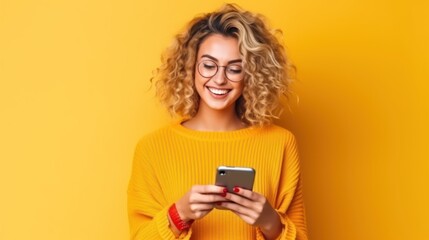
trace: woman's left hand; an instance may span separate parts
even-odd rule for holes
[[[227,193],[225,197],[224,197],[227,201],[222,202],[216,207],[222,209],[228,209],[232,211],[236,214],[243,220],[247,223],[254,226],[259,227],[266,237],[270,239],[277,237],[280,233],[282,229],[282,225],[279,216],[275,210],[270,204],[267,200],[266,197],[260,194],[243,188],[235,187],[234,189],[234,193]],[[270,235],[275,235],[271,238]]]

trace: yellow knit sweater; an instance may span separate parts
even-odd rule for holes
[[[136,147],[128,193],[128,210],[130,226],[131,239],[145,240],[160,239],[176,239],[169,227],[167,212],[170,205],[182,197],[195,184],[214,184],[216,169],[219,165],[253,167],[256,171],[255,181],[253,190],[265,196],[270,203],[277,211],[284,226],[281,234],[278,239],[284,239],[288,240],[297,239],[303,240],[307,238],[306,224],[301,185],[299,159],[294,136],[288,131],[280,127],[273,125],[265,127],[252,127],[239,130],[223,132],[206,132],[187,129],[177,122],[147,135],[140,140]],[[264,239],[260,230],[246,223],[230,211],[214,209],[203,218],[194,222],[190,230],[181,234],[180,239],[213,239],[217,240],[230,239]]]

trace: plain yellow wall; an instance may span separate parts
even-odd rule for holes
[[[26,239],[63,240],[128,239],[128,228],[126,214],[126,189],[134,146],[142,135],[167,123],[169,117],[154,98],[148,81],[159,62],[160,54],[177,31],[194,15],[216,9],[223,1],[96,1],[0,0],[0,240]],[[396,239],[428,239],[429,128],[428,107],[429,76],[428,19],[429,6],[427,1],[358,0],[248,1],[236,1],[245,8],[266,15],[273,26],[282,29],[289,54],[297,67],[299,81],[293,86],[297,96],[291,98],[290,109],[278,123],[296,133],[300,147],[310,236],[313,240]]]

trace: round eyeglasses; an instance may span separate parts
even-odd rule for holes
[[[245,75],[243,68],[241,64],[231,64],[224,66],[220,66],[215,62],[211,60],[204,60],[198,63],[198,68],[197,68],[200,75],[205,78],[210,78],[216,75],[219,69],[219,68],[223,67],[225,69],[224,72],[226,78],[230,81],[234,82],[238,82],[244,79],[244,75]]]

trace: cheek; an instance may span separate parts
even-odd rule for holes
[[[198,94],[199,95],[203,94],[203,93],[205,86],[206,80],[201,78],[201,77],[196,76],[194,80],[194,86]]]
[[[201,78],[201,77],[196,76],[194,79],[195,79],[194,82],[194,83],[197,89],[198,88],[203,88],[205,84],[206,80]]]
[[[242,93],[244,89],[244,84],[242,83],[241,82],[239,86],[236,87],[239,89],[240,93]]]

